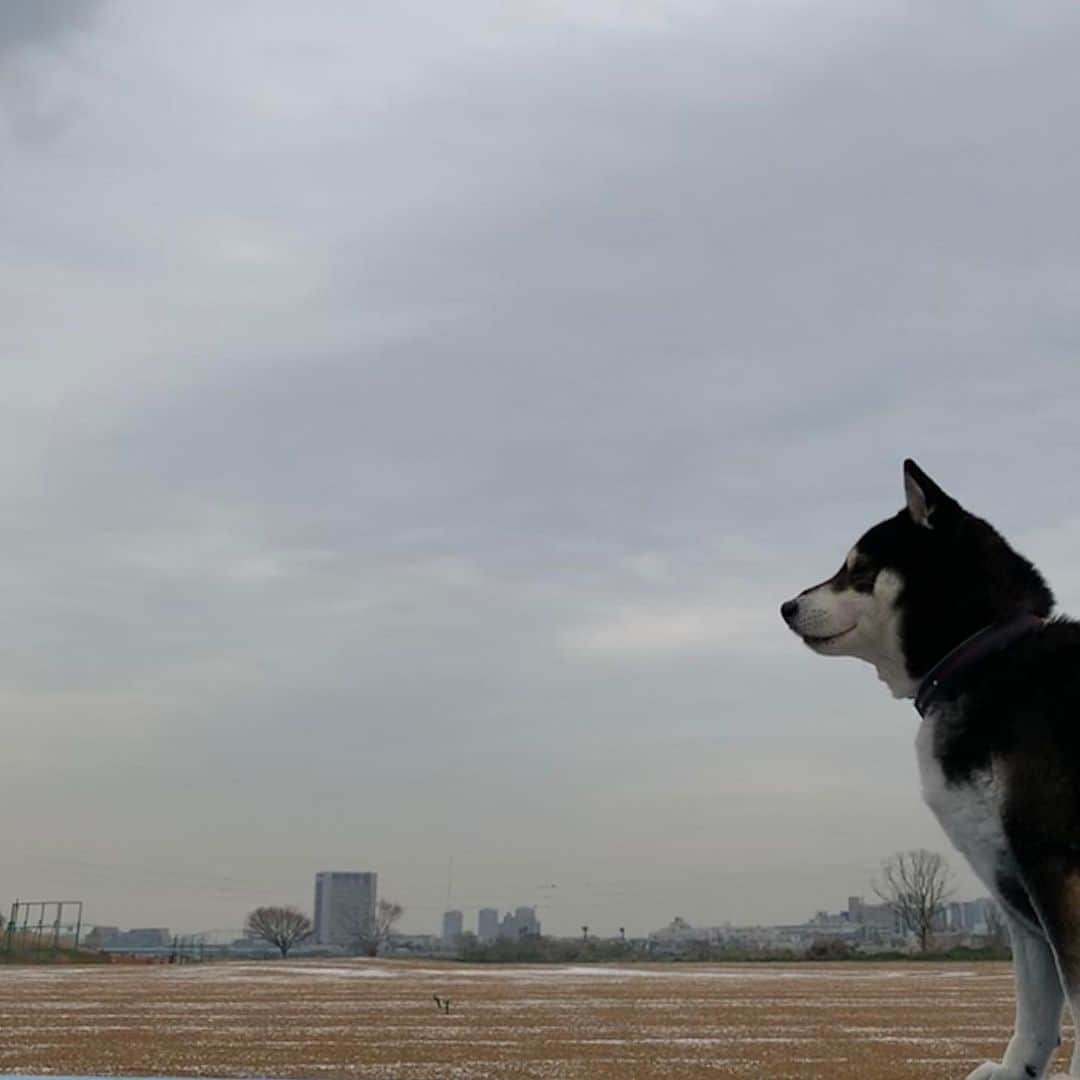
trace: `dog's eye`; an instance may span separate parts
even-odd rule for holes
[[[877,575],[877,569],[870,564],[860,563],[855,566],[850,574],[850,580],[852,587],[858,591],[868,592],[872,591]]]

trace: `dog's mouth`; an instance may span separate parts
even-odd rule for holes
[[[819,647],[837,641],[853,631],[855,629],[855,625],[835,634],[822,636],[817,636],[806,634],[801,635],[804,643],[811,647]]]

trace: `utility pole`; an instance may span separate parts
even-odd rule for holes
[[[9,954],[13,952],[14,944],[14,936],[18,914],[19,906],[19,899],[13,902],[6,930],[6,949]]]

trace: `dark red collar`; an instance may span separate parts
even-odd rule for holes
[[[923,717],[934,700],[952,684],[963,671],[983,659],[1006,648],[1031,630],[1044,624],[1044,619],[1029,613],[1025,613],[1010,620],[986,626],[962,642],[943,657],[921,681],[914,700],[915,708]]]

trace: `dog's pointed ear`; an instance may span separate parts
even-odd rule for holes
[[[953,500],[911,459],[906,459],[903,466],[904,486],[908,512],[915,524],[929,529],[934,527],[934,514],[953,504]]]

